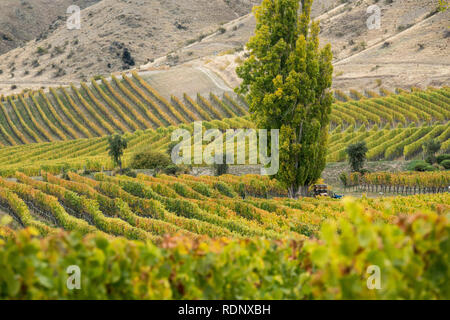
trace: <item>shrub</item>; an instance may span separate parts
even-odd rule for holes
[[[182,166],[178,166],[174,164],[170,164],[164,168],[163,172],[168,175],[176,175],[184,173],[186,173],[189,171],[187,167]]]
[[[137,173],[133,170],[129,168],[124,168],[121,172],[122,175],[125,175],[129,177],[135,178],[137,177]]]
[[[345,188],[346,187],[348,186],[348,177],[346,173],[344,172],[342,172],[339,176],[339,178]]]
[[[438,164],[440,164],[444,161],[446,160],[450,160],[450,154],[441,154],[443,155],[439,155],[436,159]]]
[[[349,163],[351,167],[353,172],[359,172],[363,169],[364,163],[366,159],[366,154],[368,150],[366,144],[363,140],[362,142],[356,143],[348,146],[346,150],[346,152],[348,155]]]
[[[446,160],[445,160],[440,163],[446,170],[449,170],[450,168],[450,159]]]
[[[371,173],[371,171],[367,169],[361,169],[359,172],[363,175]]]
[[[43,55],[47,53],[48,51],[45,49],[41,47],[38,47],[36,51],[37,54],[39,55]]]
[[[133,57],[132,57],[130,52],[128,48],[124,48],[122,56],[122,59],[123,63],[129,66],[133,66],[135,65],[135,61]]]
[[[425,158],[425,162],[431,165],[434,165],[432,164],[436,163],[436,159],[435,157],[431,155],[427,155]]]
[[[441,143],[437,140],[432,139],[424,143],[422,147],[426,158],[426,162],[430,164],[436,163],[436,159],[435,154],[439,151],[441,147]]]
[[[428,163],[422,160],[416,160],[412,161],[408,164],[407,169],[411,171],[417,171],[421,172],[430,171],[435,171],[436,169]]]
[[[130,167],[134,169],[162,169],[167,167],[172,164],[170,157],[165,153],[151,150],[147,150],[149,151],[139,152],[134,154],[131,161]]]

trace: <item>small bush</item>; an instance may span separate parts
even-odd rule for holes
[[[121,172],[122,175],[125,175],[129,177],[135,178],[137,177],[137,173],[133,170],[129,168],[124,168]]]
[[[347,187],[348,185],[348,177],[346,173],[344,172],[342,172],[339,176],[339,178],[344,187]]]
[[[59,55],[63,53],[64,53],[64,48],[62,48],[58,46],[56,46],[53,51],[55,55]]]
[[[181,174],[189,174],[190,170],[190,168],[186,166],[182,165],[179,165],[171,164],[169,165],[163,169],[163,172],[168,175],[176,175],[174,176]]]
[[[449,160],[445,160],[440,163],[446,170],[449,170],[450,168],[450,158]]]
[[[443,154],[438,156],[437,156],[436,160],[438,164],[440,164],[444,161],[446,160],[450,160],[450,154]]]
[[[177,175],[181,170],[181,168],[176,165],[172,164],[164,168],[164,173],[168,175]]]
[[[54,76],[55,78],[64,76],[65,74],[66,76],[66,71],[63,69],[59,67],[57,71],[54,74]]]
[[[228,173],[229,169],[229,165],[226,162],[226,154],[224,154],[223,157],[223,163],[221,164],[214,163],[214,171],[216,176],[220,176]]]
[[[132,57],[130,52],[128,48],[124,48],[122,56],[122,59],[123,63],[129,66],[133,66],[135,65],[135,61],[133,57]]]
[[[35,75],[35,76],[39,76],[42,75],[45,70],[45,68],[41,68],[43,69],[38,70]]]
[[[134,169],[162,169],[167,167],[172,164],[169,156],[165,153],[160,152],[151,150],[148,151],[140,152],[133,155],[131,162],[130,167]]]
[[[205,38],[208,36],[206,34],[202,34],[198,36],[197,41],[200,42]]]
[[[36,51],[37,54],[39,55],[43,55],[47,53],[48,51],[48,50],[41,47],[38,47]]]
[[[426,162],[430,164],[433,164],[437,162],[435,155],[440,149],[441,147],[441,143],[437,140],[431,139],[424,143],[422,147],[425,157]]]
[[[430,171],[435,171],[436,169],[428,163],[422,160],[414,160],[408,164],[407,169],[411,171],[417,171],[421,172]]]

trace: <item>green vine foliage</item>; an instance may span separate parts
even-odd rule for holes
[[[147,242],[108,237],[98,234],[84,236],[76,232],[70,233],[60,231],[41,239],[35,229],[29,228],[16,232],[9,232],[5,226],[0,227],[0,299],[227,299],[450,299],[450,270],[448,265],[450,249],[449,215],[440,210],[396,218],[389,224],[380,222],[377,217],[365,212],[358,202],[347,200],[342,218],[336,221],[323,223],[319,238],[302,241],[283,240],[271,241],[257,238],[249,239],[187,240],[181,237],[166,237],[160,246]],[[67,277],[67,267],[77,265],[82,270],[80,290],[69,290],[66,285]],[[380,268],[380,289],[370,290],[367,285],[369,275],[367,271],[372,264]],[[391,215],[388,208],[383,214]]]

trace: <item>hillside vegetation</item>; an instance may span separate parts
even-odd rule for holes
[[[267,178],[225,176],[220,178],[183,176],[176,178],[168,176],[152,177],[140,176],[136,179],[98,175],[93,180],[70,173],[70,182],[47,174],[44,182],[33,180],[22,174],[16,174],[17,182],[9,182],[0,178],[0,204],[26,229],[19,232],[0,225],[0,298],[31,299],[107,299],[236,299],[240,298],[271,299],[444,299],[449,297],[447,282],[448,243],[450,199],[448,193],[403,197],[338,201],[326,199],[264,199],[250,197],[278,194],[278,187]],[[73,263],[83,269],[82,290],[67,290],[64,267]],[[369,290],[366,271],[373,264],[383,269],[383,285],[380,290]],[[69,235],[58,228],[72,231]],[[29,269],[40,274],[37,278]]]
[[[129,147],[126,151],[125,162],[129,160],[134,152],[149,149],[165,150],[170,142],[170,133],[180,125],[192,130],[192,122],[200,120],[210,123],[205,125],[222,129],[233,128],[249,128],[254,126],[248,119],[248,109],[244,100],[232,93],[189,96],[171,97],[170,101],[164,97],[136,72],[128,76],[124,74],[119,78],[92,80],[89,84],[83,83],[79,88],[75,86],[52,88],[47,93],[42,91],[2,97],[0,105],[0,119],[1,169],[4,175],[19,169],[35,175],[43,168],[55,173],[65,166],[74,168],[111,169],[113,165],[107,155],[107,136],[117,132],[125,134],[129,141]],[[334,92],[337,100],[332,109],[328,155],[327,162],[338,162],[346,159],[345,149],[349,144],[363,140],[367,142],[369,150],[367,155],[369,160],[412,159],[421,154],[423,143],[434,138],[441,142],[443,152],[450,150],[450,130],[448,121],[450,112],[450,88],[437,89],[430,88],[424,91],[416,90],[409,92],[399,90],[397,94],[383,89],[379,94],[370,90],[364,93],[353,90],[348,94],[338,90]]]

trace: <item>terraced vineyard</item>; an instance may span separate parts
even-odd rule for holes
[[[15,173],[16,182],[8,181],[0,178],[0,205],[11,214],[20,225],[36,227],[42,235],[57,232],[56,228],[81,231],[83,234],[94,233],[122,236],[130,239],[150,240],[155,243],[160,243],[165,235],[181,235],[188,238],[195,239],[204,236],[215,238],[220,237],[239,238],[256,236],[271,239],[287,238],[301,240],[316,234],[325,219],[336,219],[344,211],[343,202],[327,199],[303,199],[299,201],[283,198],[268,199],[274,196],[282,197],[286,196],[284,187],[266,177],[252,176],[239,177],[228,175],[218,177],[197,177],[186,175],[177,177],[162,175],[155,177],[140,175],[135,179],[122,176],[111,177],[100,173],[95,175],[95,180],[78,175],[74,173],[69,173],[70,180],[65,180],[44,172],[44,181],[34,180],[22,173]],[[365,207],[376,211],[386,202],[392,203],[395,209],[391,216],[380,216],[387,223],[398,214],[411,214],[429,207],[434,204],[445,210],[450,210],[450,198],[448,194],[416,196],[405,202],[403,198],[380,199],[372,201],[361,200]]]
[[[211,93],[210,97],[203,97],[199,94],[195,101],[186,95],[182,98],[172,97],[171,103],[163,97],[147,82],[136,73],[130,75],[122,74],[121,80],[113,75],[110,82],[104,78],[93,80],[88,84],[82,83],[80,87],[75,86],[51,88],[47,94],[41,90],[37,92],[29,92],[13,96],[2,97],[0,103],[0,147],[24,144],[71,140],[75,139],[101,137],[117,132],[122,133],[133,132],[141,130],[172,126],[197,120],[205,120],[220,119],[227,117],[243,116],[247,114],[246,106],[236,100],[230,95],[219,97]]]
[[[380,91],[385,95],[382,97],[375,93],[369,91],[366,96],[358,92],[351,90],[353,97],[358,100],[352,100],[352,98],[339,91],[335,91],[335,95],[339,102],[335,103],[333,110],[332,121],[337,125],[360,125],[371,126],[375,124],[381,126],[390,123],[391,125],[400,124],[406,126],[412,123],[418,124],[425,123],[429,124],[436,121],[442,122],[447,122],[450,116],[450,92],[449,88],[435,89],[431,88],[425,91],[415,90],[408,92],[398,89],[398,95],[384,89]]]
[[[86,169],[98,171],[102,169],[109,170],[115,168],[107,152],[107,136],[98,138],[84,139],[14,146],[3,148],[0,157],[0,176],[10,176],[18,170],[30,175],[38,175],[42,169],[58,175],[63,167],[78,170]],[[422,151],[422,143],[433,137],[439,139],[442,143],[442,151],[449,151],[449,138],[450,134],[449,123],[416,127],[412,125],[406,128],[400,127],[392,129],[388,126],[379,130],[377,126],[365,131],[363,126],[356,130],[350,127],[341,132],[339,128],[333,131],[330,137],[330,142],[327,161],[343,161],[346,157],[345,148],[350,143],[362,140],[367,141],[369,150],[368,155],[369,159],[395,159],[401,157],[411,158],[418,157]],[[125,166],[135,152],[147,150],[156,150],[165,152],[171,141],[171,134],[177,127],[171,127],[143,130],[124,134],[128,141],[128,147],[125,151],[124,159]],[[204,128],[218,128],[223,131],[234,128],[253,128],[253,124],[247,116],[239,118],[226,118],[220,121],[203,122]],[[193,124],[182,124],[182,128],[193,132]],[[246,156],[248,161],[249,151]]]
[[[161,96],[151,85],[134,71],[130,77],[123,73],[121,79],[114,76],[108,82],[104,77],[97,81],[93,80],[88,84],[84,83],[78,88],[73,85],[69,88],[65,87],[53,88],[46,94],[42,90],[13,96],[2,97],[0,103],[0,146],[8,146],[84,138],[100,137],[117,132],[123,133],[146,129],[173,126],[198,120],[208,120],[245,116],[248,109],[243,100],[226,93],[221,97],[212,93],[206,98],[199,94],[194,98],[188,96],[178,97],[172,96],[170,102]],[[337,131],[349,127],[364,128],[368,129],[388,126],[392,127],[416,125],[446,124],[450,115],[450,88],[408,92],[399,90],[399,94],[394,94],[386,90],[382,90],[384,97],[370,91],[365,95],[359,92],[351,91],[355,100],[339,90],[334,91],[338,101],[334,104],[331,119],[331,130]],[[333,150],[337,152],[330,156],[330,161],[341,161],[341,150]],[[386,158],[393,157],[397,152],[389,153]],[[380,153],[374,153],[372,157],[377,158]]]
[[[276,181],[264,176],[196,176],[140,175],[135,178],[98,173],[91,177],[80,175],[86,169],[96,171],[114,168],[107,151],[108,135],[116,131],[123,132],[129,143],[123,158],[126,166],[135,152],[147,150],[167,151],[173,130],[181,128],[194,132],[193,121],[203,120],[204,129],[254,128],[242,99],[227,94],[180,98],[172,96],[170,102],[135,77],[122,80],[114,78],[76,87],[51,90],[49,95],[42,93],[7,98],[2,104],[5,146],[0,152],[0,211],[15,220],[14,229],[0,224],[0,268],[7,271],[0,276],[0,297],[29,298],[116,298],[175,299],[254,298],[268,299],[411,298],[448,298],[448,272],[441,267],[448,261],[448,243],[450,196],[444,189],[448,184],[448,174],[429,173],[405,174],[374,173],[366,176],[350,175],[352,187],[365,191],[383,191],[417,195],[339,201],[327,198],[287,198],[286,189]],[[421,154],[423,142],[435,138],[441,141],[443,151],[449,151],[449,132],[448,113],[438,116],[450,106],[442,97],[448,97],[448,88],[439,90],[415,91],[396,95],[386,92],[384,97],[367,98],[355,92],[350,95],[358,100],[336,102],[332,117],[328,161],[345,160],[345,148],[349,143],[365,140],[369,146],[369,159],[415,158]],[[384,102],[401,97],[407,99],[415,95],[429,97],[431,105],[426,108],[410,105],[411,115],[402,119],[393,107],[368,109],[374,99]],[[96,288],[82,291],[78,296],[65,289],[65,278],[52,276],[65,273],[61,266],[74,263],[84,269],[84,288]],[[390,283],[381,290],[367,290],[366,269],[372,265],[379,265]],[[92,268],[89,255],[102,255],[108,263]],[[47,278],[29,277],[29,270],[35,270]],[[20,263],[7,263],[12,256],[22,259]],[[57,176],[63,169],[71,169],[77,172],[65,170],[66,179]],[[19,109],[28,105],[24,112],[7,113]],[[233,290],[227,290],[225,284],[232,283]],[[110,268],[120,270],[117,277]],[[397,289],[399,283],[409,290]],[[56,255],[59,263],[50,263]]]
[[[213,127],[223,130],[231,128],[249,128],[253,126],[249,119],[243,99],[225,93],[222,98],[212,93],[207,98],[199,95],[195,99],[186,95],[180,98],[172,96],[170,102],[163,97],[142,78],[136,72],[130,77],[124,74],[121,80],[113,76],[111,82],[103,78],[98,82],[93,80],[90,85],[82,84],[79,89],[73,85],[69,88],[52,88],[47,94],[42,91],[23,94],[13,97],[2,98],[0,112],[0,175],[8,176],[19,170],[31,175],[38,175],[41,169],[58,174],[62,167],[99,170],[113,168],[106,151],[107,135],[122,131],[130,142],[125,155],[125,164],[134,152],[148,149],[165,150],[170,142],[171,131],[180,126],[192,131],[192,121],[203,120],[206,128]],[[371,91],[365,95],[351,90],[352,98],[339,90],[334,91],[338,100],[348,100],[335,103],[332,114],[327,162],[337,162],[346,160],[345,149],[349,144],[364,140],[369,148],[368,160],[414,159],[421,155],[423,142],[433,138],[440,141],[442,152],[450,151],[450,130],[448,121],[450,112],[450,88],[430,89],[424,91],[414,90],[410,93],[400,90],[398,95],[382,89],[383,97]]]
[[[403,157],[406,159],[411,159],[421,153],[423,143],[431,139],[438,139],[442,144],[441,150],[446,151],[450,150],[450,123],[440,124],[438,122],[432,125],[424,125],[417,127],[413,122],[407,127],[398,126],[392,129],[389,124],[382,128],[375,126],[367,130],[364,125],[357,129],[350,125],[345,131],[340,131],[340,126],[331,133],[327,159],[328,162],[338,162],[346,159],[345,149],[349,144],[361,141],[366,141],[368,149],[367,158],[370,160],[391,160]]]
[[[348,187],[366,192],[366,191],[379,192],[377,191],[407,194],[448,192],[448,187],[450,184],[450,174],[449,170],[444,172],[405,172],[395,173],[381,172],[369,173],[362,175],[359,173],[351,173],[348,179],[349,183]]]
[[[347,299],[355,296],[373,299],[427,297],[437,299],[448,299],[446,264],[448,260],[448,242],[450,199],[449,193],[389,198],[350,200],[269,198],[284,195],[284,189],[268,177],[252,176],[239,177],[227,175],[219,177],[165,176],[150,177],[142,174],[136,178],[98,174],[92,179],[69,172],[69,181],[44,173],[44,181],[38,181],[17,172],[15,182],[0,178],[0,208],[13,217],[24,230],[15,230],[0,224],[0,298],[48,298],[204,299],[219,298],[235,299],[239,297],[273,299],[317,299],[322,298]],[[385,281],[393,282],[379,290],[368,290],[366,269],[374,263],[382,268]],[[67,290],[65,266],[75,264],[83,270],[83,291]],[[347,280],[329,283],[330,276]],[[409,289],[399,291],[397,284]],[[411,275],[421,273],[420,279]],[[71,232],[62,233],[60,227]]]

